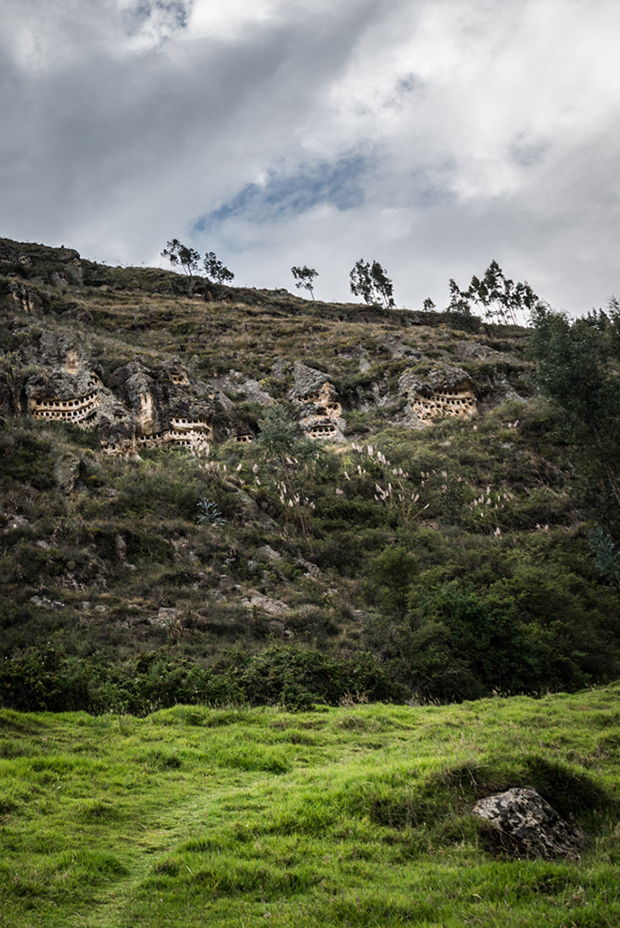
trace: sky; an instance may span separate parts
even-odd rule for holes
[[[440,310],[447,305],[449,278],[464,287],[494,259],[513,280],[526,281],[553,307],[578,316],[620,294],[620,2],[614,0],[167,0],[0,0],[0,237],[78,248],[83,256],[112,264],[169,266],[159,253],[173,237],[203,253],[214,251],[242,286],[295,289],[290,267],[305,264],[318,270],[315,293],[318,300],[352,300],[348,274],[358,259],[380,262],[393,282],[397,306],[417,310],[429,296]]]

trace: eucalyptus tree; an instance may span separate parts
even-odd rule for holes
[[[214,252],[210,252],[205,255],[203,265],[208,279],[218,284],[230,283],[234,278],[234,273],[224,266],[221,260],[218,259]]]
[[[495,319],[504,324],[519,324],[521,315],[526,316],[533,311],[540,299],[527,282],[515,282],[506,276],[496,260],[492,260],[482,277],[472,276],[469,286],[466,290],[461,290],[452,278],[449,283],[450,291],[450,300],[449,311],[470,315],[472,304],[477,304],[483,308],[485,317],[491,321]]]
[[[174,238],[168,241],[166,247],[161,251],[161,256],[167,259],[173,267],[181,266],[184,272],[188,277],[188,295],[191,297],[193,291],[194,281],[194,274],[199,268],[200,255],[196,250],[183,244],[178,239]]]
[[[570,446],[575,462],[590,485],[593,499],[597,500],[600,515],[620,536],[620,304],[613,297],[607,308],[576,320],[539,302],[532,312],[533,331],[530,341],[530,352],[537,365],[536,378],[541,391],[563,410],[562,431]]]
[[[318,276],[318,272],[314,269],[304,265],[303,267],[292,267],[291,272],[295,280],[295,286],[309,291],[312,300],[314,300],[314,279]]]
[[[372,263],[360,259],[356,263],[350,273],[350,287],[353,294],[362,297],[367,304],[383,304],[384,308],[391,308],[395,306],[393,295],[393,283],[380,263],[374,259]]]

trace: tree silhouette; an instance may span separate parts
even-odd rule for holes
[[[450,280],[450,291],[451,297],[449,311],[459,312],[467,315],[471,314],[471,303],[477,303],[483,307],[486,318],[490,320],[496,319],[502,323],[519,324],[519,313],[531,313],[540,299],[527,282],[515,282],[505,276],[497,261],[492,260],[482,277],[473,276],[467,290],[460,290],[454,280]]]
[[[188,287],[188,295],[191,297],[193,290],[194,278],[194,272],[198,270],[200,257],[199,253],[194,249],[184,245],[177,239],[173,238],[161,252],[161,256],[168,259],[174,267],[181,265],[184,272],[189,278]]]
[[[395,306],[393,298],[393,283],[387,276],[385,269],[378,262],[373,260],[372,264],[359,259],[350,273],[350,287],[354,295],[361,296],[367,304],[375,304],[382,303],[385,308],[391,308]]]
[[[314,278],[318,276],[318,273],[315,269],[304,266],[302,267],[292,267],[291,272],[295,280],[295,286],[298,288],[302,288],[307,289],[310,293],[312,301],[314,298],[313,289],[314,291]]]
[[[233,280],[235,275],[227,268],[223,264],[216,256],[214,252],[210,252],[205,255],[204,262],[203,261],[206,274],[209,280],[219,284],[228,283]]]

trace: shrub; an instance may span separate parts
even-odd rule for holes
[[[74,657],[48,646],[20,652],[0,663],[0,705],[21,711],[55,711],[126,712],[139,715],[178,704],[222,706],[237,703],[256,705],[282,704],[295,710],[317,703],[338,704],[343,697],[358,696],[375,700],[394,698],[398,693],[374,658],[366,653],[349,660],[329,657],[315,650],[271,647],[253,657],[236,650],[211,667],[204,667],[163,647],[121,664],[108,662],[99,653],[86,658]]]
[[[370,579],[367,585],[367,592],[371,599],[379,604],[385,614],[402,617],[407,612],[409,588],[411,583],[418,571],[418,564],[415,558],[403,547],[390,547],[371,560],[368,566],[368,574]]]
[[[315,702],[336,705],[346,696],[361,694],[372,700],[388,699],[395,692],[381,668],[370,655],[361,655],[357,660],[344,660],[330,657],[318,651],[292,647],[281,647],[275,646],[265,650],[238,670],[238,678],[250,705],[273,704],[282,704],[290,708],[299,709],[309,707]]]
[[[32,435],[21,433],[15,433],[11,430],[7,430],[0,434],[0,484],[4,487],[10,487],[12,482],[20,484],[29,484],[37,490],[47,490],[54,487],[54,462],[50,443]]]

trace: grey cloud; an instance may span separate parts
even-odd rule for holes
[[[523,167],[530,167],[542,161],[552,145],[549,141],[531,141],[519,134],[510,147],[510,156],[516,163]]]
[[[424,82],[421,77],[413,73],[411,73],[399,78],[394,89],[393,93],[388,96],[383,105],[389,108],[397,108],[402,107],[409,96],[414,93],[420,93],[424,88]]]
[[[168,35],[187,26],[193,5],[193,0],[139,0],[124,11],[124,21],[127,34],[133,36],[151,28],[163,35]]]
[[[172,236],[187,238],[202,251],[222,248],[238,258],[237,278],[256,285],[279,285],[278,275],[300,261],[317,266],[330,297],[348,298],[347,270],[362,255],[379,259],[394,276],[399,300],[414,306],[429,294],[440,304],[449,276],[466,280],[496,257],[514,279],[527,278],[540,293],[574,311],[617,291],[615,250],[620,224],[617,196],[620,103],[610,71],[608,98],[597,110],[597,127],[590,112],[574,110],[554,67],[529,77],[529,16],[550,0],[464,0],[457,8],[446,0],[347,0],[308,8],[293,0],[281,0],[268,19],[243,24],[230,36],[202,35],[192,31],[193,13],[204,0],[62,0],[5,0],[0,33],[0,212],[5,236],[74,245],[86,254],[130,262],[157,260],[163,243]],[[577,23],[569,37],[578,44],[579,14],[591,19],[613,5],[598,0],[582,15],[577,0],[566,0]],[[554,33],[540,36],[554,52]]]
[[[2,158],[2,190],[16,191],[15,179],[29,176],[30,189],[26,191],[23,181],[16,186],[22,199],[22,216],[31,216],[26,224],[34,227],[41,212],[57,223],[66,239],[68,227],[86,211],[97,212],[119,190],[126,191],[133,186],[144,196],[145,179],[155,198],[161,185],[177,187],[180,199],[186,197],[183,184],[203,184],[212,191],[206,198],[217,199],[212,184],[227,174],[226,149],[231,148],[235,160],[253,174],[258,166],[268,168],[271,160],[280,156],[287,139],[312,108],[313,95],[341,65],[342,37],[319,28],[305,36],[300,50],[301,24],[283,24],[272,30],[258,30],[252,42],[241,41],[233,45],[202,39],[189,43],[174,56],[151,51],[137,57],[114,57],[95,47],[87,62],[45,73],[26,74],[13,67],[13,85],[10,99],[11,123],[3,138],[11,156]],[[317,72],[311,85],[307,83],[308,58]],[[355,17],[349,17],[348,28],[355,27]]]

